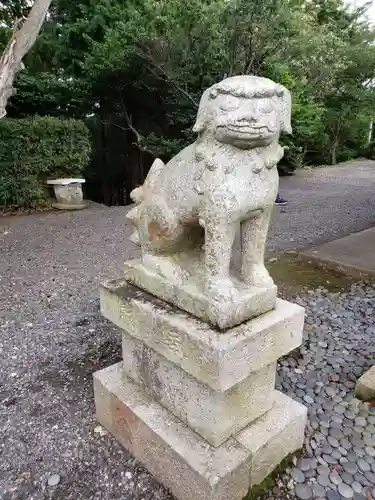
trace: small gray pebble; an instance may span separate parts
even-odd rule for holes
[[[316,483],[313,483],[311,486],[314,499],[315,498],[325,498],[325,488],[320,485]]]
[[[367,461],[366,462],[363,458],[359,458],[356,463],[357,463],[358,467],[362,472],[367,472],[371,470],[370,466]]]
[[[304,472],[305,478],[310,478],[315,477],[316,473],[317,472],[313,469],[309,469],[309,470]]]
[[[328,396],[332,398],[336,395],[336,390],[331,386],[329,386],[325,388],[325,391]]]
[[[354,492],[359,494],[362,493],[362,486],[359,482],[355,481],[351,484],[351,486]]]
[[[326,445],[322,448],[322,453],[324,454],[331,455],[333,451],[333,448],[328,444]]]
[[[370,483],[375,485],[375,474],[370,471],[364,473],[365,477]]]
[[[362,437],[362,433],[364,429],[363,430],[363,426],[355,425],[353,428],[353,429],[357,434],[360,439]]]
[[[366,446],[373,447],[375,447],[375,440],[373,436],[366,436],[368,435],[364,436],[363,440]]]
[[[348,439],[344,438],[342,438],[341,440],[340,438],[340,443],[342,447],[343,447],[347,450],[349,450],[351,448],[351,444]]]
[[[341,498],[339,494],[335,491],[331,490],[327,490],[326,492],[326,496],[328,500],[341,500]]]
[[[338,428],[332,427],[330,429],[330,435],[338,440],[342,438],[343,438],[343,433],[341,429],[342,428]]]
[[[353,475],[346,472],[341,472],[341,474],[340,475],[344,483],[348,484],[350,485],[353,481],[354,480]]]
[[[340,414],[344,414],[346,409],[344,405],[343,407],[340,403],[338,406],[337,404],[334,408],[335,413]]]
[[[304,401],[309,404],[313,404],[314,403],[314,399],[310,396],[309,395],[305,395],[303,398]]]
[[[354,475],[355,482],[356,481],[360,483],[360,484],[364,485],[366,481],[365,477],[361,474],[363,473],[358,473]]]
[[[302,471],[296,468],[293,468],[291,472],[291,475],[295,482],[296,481],[298,483],[303,483],[305,480],[305,476]]]
[[[342,416],[333,415],[331,421],[340,424],[344,423],[343,422],[343,420]]]
[[[333,452],[331,454],[332,457],[338,460],[342,459],[341,458],[341,453],[337,450],[333,450]]]
[[[355,493],[354,494],[352,498],[352,500],[367,500],[365,496],[361,494]]]
[[[367,423],[365,418],[363,417],[358,417],[356,418],[355,419],[355,425],[358,426],[362,427],[366,426]]]
[[[358,469],[357,464],[354,462],[348,461],[347,463],[343,464],[343,468],[347,473],[352,474],[352,475],[356,473]]]
[[[330,477],[327,475],[318,475],[317,478],[317,483],[324,487],[327,487],[330,483]]]
[[[348,453],[348,451],[346,449],[341,446],[339,446],[338,450],[341,454],[342,455],[346,457]]]
[[[311,499],[313,494],[311,489],[308,485],[304,484],[297,484],[295,489],[296,497],[302,500],[309,500]]]
[[[327,467],[328,467],[328,465],[326,461],[320,456],[317,456],[317,460],[319,464],[324,466]]]
[[[358,457],[363,457],[365,456],[365,452],[363,448],[355,446],[353,449],[353,451],[357,456]]]
[[[320,475],[329,475],[330,471],[330,470],[327,466],[321,465],[320,464],[317,468],[317,473]]]
[[[332,465],[337,463],[338,461],[337,459],[328,454],[323,454],[323,459],[327,462],[325,463],[330,464]]]
[[[354,493],[352,488],[348,485],[344,483],[341,483],[338,487],[338,491],[341,496],[346,499],[350,499],[353,498]]]
[[[338,473],[331,473],[329,477],[329,478],[331,482],[332,483],[337,486],[337,485],[341,484],[342,480],[342,479]]]
[[[299,461],[297,466],[300,470],[304,472],[310,469],[311,467],[311,463],[310,459],[306,458],[304,458]]]
[[[327,440],[332,447],[337,448],[339,447],[339,442],[336,438],[331,435],[330,434],[327,438]]]

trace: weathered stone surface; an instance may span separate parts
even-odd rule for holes
[[[168,302],[192,314],[198,318],[217,326],[222,329],[226,329],[260,315],[274,308],[277,294],[277,286],[244,288],[234,276],[231,280],[238,285],[238,291],[235,302],[223,297],[214,301],[206,294],[202,293],[197,275],[193,275],[191,279],[184,280],[180,283],[173,282],[153,269],[148,268],[139,260],[125,262],[124,271],[125,279],[135,285]],[[198,263],[195,268],[199,269]]]
[[[81,209],[85,207],[85,204],[83,202],[83,197],[82,184],[86,181],[83,179],[56,179],[52,180],[48,180],[47,184],[53,187],[56,199],[56,203],[53,204],[54,207],[60,209],[69,210]]]
[[[283,148],[278,144],[280,132],[290,132],[291,99],[288,90],[266,78],[245,75],[228,78],[206,90],[202,97],[194,130],[198,135],[196,142],[183,150],[166,165],[159,159],[154,162],[143,186],[132,191],[132,197],[137,206],[127,214],[137,228],[133,240],[139,243],[142,249],[142,262],[127,264],[125,271],[126,279],[165,300],[223,329],[233,326],[274,308],[276,298],[276,288],[264,265],[264,249],[270,218],[278,188],[277,164],[284,154]],[[232,251],[236,233],[240,227],[241,238],[240,266],[233,270]]]
[[[236,439],[245,447],[249,449],[252,457],[251,462],[251,485],[260,484],[265,477],[288,455],[303,447],[304,433],[307,420],[307,410],[304,406],[279,392],[275,392],[275,402],[272,410],[268,412],[254,423],[236,435]]]
[[[375,366],[373,366],[367,371],[357,380],[355,388],[355,394],[358,399],[365,401],[371,401],[375,400]]]
[[[129,380],[123,379],[121,363],[94,374],[94,385],[97,416],[99,422],[111,432],[118,441],[138,459],[180,500],[241,500],[246,494],[250,486],[250,452],[234,439],[230,439],[217,448],[211,446],[169,412],[151,399],[141,388]]]
[[[219,392],[200,382],[137,339],[123,333],[123,365],[124,373],[137,383],[143,385],[156,401],[169,410],[183,421],[192,429],[213,445],[218,446],[271,408],[274,397],[276,367],[275,362],[250,375],[241,382],[225,392]]]
[[[137,228],[133,240],[141,245],[141,259],[125,263],[124,282],[113,282],[101,288],[101,308],[103,315],[123,329],[123,362],[95,375],[95,390],[98,419],[180,499],[235,499],[245,496],[247,487],[258,484],[289,454],[302,446],[307,411],[304,406],[275,391],[276,359],[301,345],[304,310],[277,299],[277,290],[264,264],[264,248],[272,210],[278,189],[278,176],[276,166],[284,151],[278,143],[281,131],[290,132],[291,99],[288,90],[268,79],[251,76],[229,77],[203,93],[194,129],[198,134],[197,141],[182,151],[165,166],[159,159],[154,162],[143,186],[131,192],[136,205],[127,215]],[[303,476],[307,479],[315,475],[309,464]]]
[[[250,487],[261,482],[286,455],[295,451],[302,445],[304,425],[306,418],[306,408],[280,393],[275,392],[275,403],[272,409],[263,417],[234,437],[229,439],[219,447],[214,447],[209,444],[151,398],[136,384],[123,376],[121,363],[95,373],[94,378],[95,401],[98,420],[115,436],[117,440],[137,458],[180,500],[242,500]]]
[[[101,310],[103,315],[130,335],[137,338],[197,379],[217,391],[225,391],[246,379],[249,375],[272,363],[301,344],[304,315],[303,307],[278,299],[276,303],[276,309],[223,333],[175,308],[170,306],[122,280],[117,280],[101,285]]]

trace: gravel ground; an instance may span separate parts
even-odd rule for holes
[[[87,210],[71,213],[50,213],[0,219],[1,256],[0,263],[0,499],[75,499],[168,499],[168,493],[108,435],[96,424],[93,405],[92,372],[120,360],[120,334],[99,315],[98,284],[101,280],[120,276],[123,260],[137,254],[137,249],[128,242],[130,230],[124,221],[125,207],[110,208],[92,204]],[[306,445],[306,456],[314,454],[313,441],[326,448],[322,454],[340,462],[334,446],[323,441],[332,429],[351,429],[353,434],[345,436],[351,444],[347,450],[354,454],[360,449],[370,468],[360,476],[375,472],[370,456],[361,443],[371,448],[375,423],[364,407],[354,408],[355,418],[365,418],[348,427],[346,413],[354,380],[370,363],[371,347],[370,340],[374,327],[373,315],[369,310],[375,307],[375,290],[361,286],[345,296],[330,297],[319,291],[300,299],[309,302],[305,349],[302,359],[284,360],[280,368],[280,381],[285,391],[297,397],[310,396],[314,402],[304,401],[310,408],[310,425]],[[282,179],[281,194],[290,200],[288,207],[276,209],[269,241],[269,250],[302,247],[367,227],[375,222],[374,163],[367,162],[354,165],[305,172],[294,177]],[[285,474],[272,498],[295,498],[293,473]],[[321,386],[330,376],[328,370],[340,378],[331,382],[331,396]],[[298,492],[313,479],[312,469],[303,470],[304,482],[299,483]],[[358,464],[348,452],[348,462]],[[296,470],[302,471],[307,465],[297,465]],[[316,407],[318,403],[323,410],[322,415]],[[341,474],[341,464],[334,468]],[[319,398],[324,398],[325,409]]]

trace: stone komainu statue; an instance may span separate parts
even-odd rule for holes
[[[254,76],[236,76],[228,78],[206,90],[201,99],[194,130],[198,135],[196,142],[185,148],[165,165],[160,159],[155,160],[143,185],[133,191],[131,195],[137,206],[128,213],[128,217],[137,229],[132,239],[141,246],[143,265],[161,275],[167,280],[182,284],[194,274],[198,276],[204,293],[218,300],[234,300],[240,287],[255,287],[268,288],[274,285],[264,265],[264,250],[271,214],[278,188],[278,175],[276,165],[283,155],[283,149],[278,143],[281,132],[290,133],[291,97],[286,88],[268,79]],[[230,270],[233,243],[240,227],[241,237],[241,263],[239,267],[239,281],[235,282]]]

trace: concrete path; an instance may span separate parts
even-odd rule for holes
[[[333,240],[351,233],[366,229],[375,225],[375,162],[365,161],[344,164],[340,166],[299,171],[295,177],[280,178],[280,194],[290,202],[285,208],[279,207],[274,211],[273,223],[270,232],[268,243],[269,250],[276,251],[291,248],[304,248]]]
[[[322,245],[317,247],[314,247],[303,252],[300,255],[315,263],[319,266],[339,272],[346,275],[355,277],[359,279],[371,276],[375,276],[375,227],[362,231],[358,232]]]

